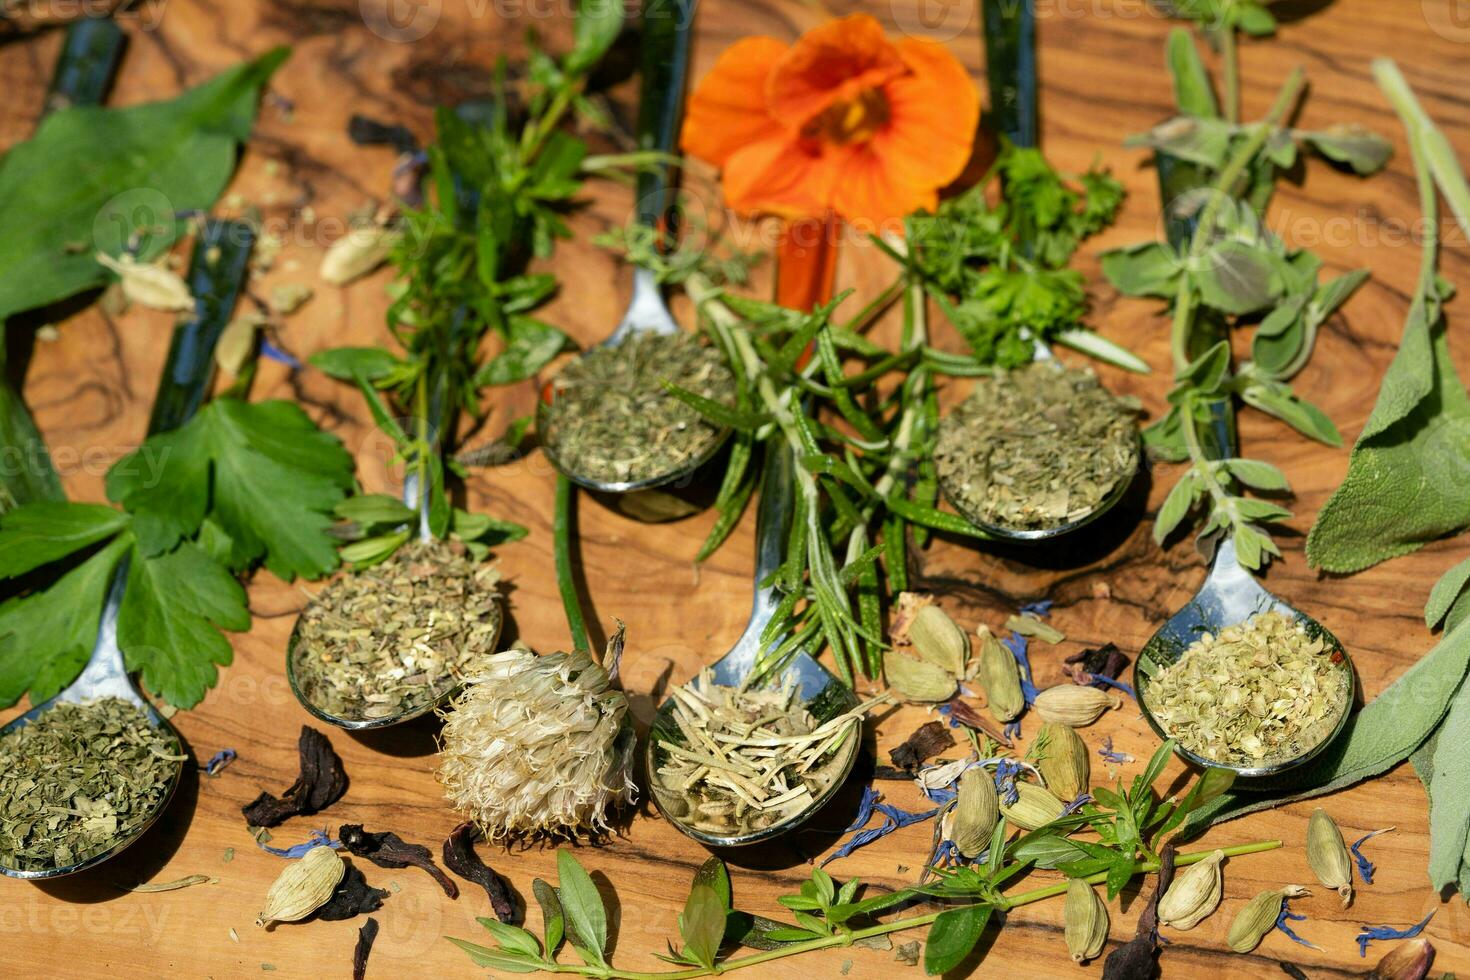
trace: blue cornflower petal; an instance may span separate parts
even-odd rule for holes
[[[1066,804],[1061,815],[1066,816],[1076,812],[1093,800],[1091,794],[1084,792],[1070,802]]]
[[[1021,686],[1025,702],[1029,706],[1033,704],[1039,692],[1033,682],[1031,666],[1029,660],[1027,638],[1018,634],[1010,633],[1001,641],[1014,656],[1021,668]]]
[[[237,753],[235,749],[225,748],[216,753],[201,769],[207,776],[215,776],[237,758]]]
[[[1352,844],[1350,849],[1362,880],[1366,884],[1373,885],[1373,876],[1376,869],[1375,865],[1367,859],[1360,849],[1362,845],[1372,838],[1395,829],[1390,827],[1371,832],[1365,835]]]
[[[1112,736],[1106,736],[1100,746],[1097,752],[1105,761],[1116,764],[1121,764],[1133,761],[1132,757],[1125,753],[1114,751]]]
[[[1432,910],[1423,920],[1416,925],[1402,930],[1386,926],[1370,926],[1365,924],[1362,931],[1356,938],[1360,951],[1360,956],[1366,957],[1367,948],[1373,940],[1406,939],[1417,937],[1424,929],[1436,913]]]
[[[1088,674],[1094,681],[1098,681],[1122,691],[1132,698],[1136,701],[1137,697],[1136,693],[1130,685],[1102,674]]]
[[[1289,938],[1300,944],[1320,951],[1322,947],[1308,941],[1295,933],[1287,924],[1288,920],[1297,921],[1303,921],[1307,919],[1307,915],[1290,912],[1289,900],[1283,899],[1280,913],[1275,927]]]
[[[1040,617],[1044,617],[1048,615],[1055,601],[1048,599],[1044,599],[1033,602],[1024,604],[1020,608],[1020,614],[1031,614]]]
[[[261,355],[284,364],[293,370],[301,369],[301,363],[295,356],[271,343],[268,339],[263,337],[261,341]]]
[[[838,858],[844,857],[900,828],[932,818],[940,812],[940,808],[922,813],[910,812],[880,801],[881,794],[870,786],[866,787],[857,818],[846,832],[855,832],[854,836],[821,862],[822,867]],[[876,827],[861,829],[868,823],[875,812],[880,813],[884,818],[882,823]]]
[[[341,841],[331,839],[325,830],[314,830],[309,840],[286,848],[275,848],[258,841],[258,846],[263,850],[281,857],[294,859],[303,857],[307,852],[318,846],[327,846],[337,850],[343,846]]]

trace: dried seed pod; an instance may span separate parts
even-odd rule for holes
[[[175,312],[194,309],[194,299],[182,277],[161,265],[139,262],[131,255],[126,253],[116,258],[100,251],[96,255],[97,262],[119,276],[124,297],[130,302],[156,309]]]
[[[1082,963],[1094,958],[1100,953],[1108,937],[1110,918],[1106,905],[1091,886],[1079,879],[1073,877],[1068,883],[1064,908],[1064,937],[1069,953],[1075,962]]]
[[[399,231],[377,224],[352,229],[329,247],[322,261],[319,272],[322,279],[332,285],[344,285],[370,272],[383,262],[401,236]]]
[[[1066,805],[1052,793],[1038,785],[1018,781],[1015,786],[1018,796],[1014,804],[1000,803],[1000,810],[1010,823],[1028,831],[1037,829],[1048,824],[1062,816]]]
[[[264,927],[274,922],[293,922],[303,919],[327,903],[345,874],[346,866],[333,848],[323,845],[308,850],[304,856],[289,863],[269,889],[264,906],[256,920],[256,925]]]
[[[1072,684],[1062,684],[1043,691],[1037,695],[1034,706],[1042,721],[1058,723],[1076,728],[1091,725],[1107,710],[1121,706],[1121,701],[1116,697],[1098,689]]]
[[[1289,885],[1284,888],[1264,891],[1258,894],[1237,913],[1230,927],[1227,942],[1231,949],[1239,953],[1248,953],[1255,949],[1266,935],[1276,927],[1283,900],[1308,895],[1308,889],[1298,885]]]
[[[1002,646],[984,624],[978,627],[979,651],[976,680],[985,691],[992,714],[1001,722],[1009,722],[1019,716],[1026,706],[1022,689],[1019,667],[1014,656]]]
[[[942,667],[893,648],[883,651],[884,674],[890,689],[907,701],[926,702],[941,702],[953,697],[957,687],[957,677]]]
[[[960,854],[966,858],[974,858],[984,852],[989,845],[999,817],[999,798],[991,774],[982,767],[976,766],[965,770],[960,779],[955,804],[946,814],[943,832],[946,838],[954,843]]]
[[[1400,944],[1388,952],[1366,976],[1368,980],[1423,980],[1433,963],[1435,956],[1435,949],[1427,939],[1421,936]]]
[[[1035,764],[1044,781],[1046,788],[1063,800],[1074,800],[1090,789],[1090,760],[1086,745],[1070,726],[1047,722],[1039,731],[1035,745],[1040,747]]]
[[[963,677],[969,654],[969,642],[966,634],[938,605],[927,605],[918,611],[909,627],[908,636],[914,650],[922,660],[942,668],[956,678]]]
[[[1216,850],[1206,858],[1179,873],[1159,901],[1157,912],[1159,923],[1181,930],[1190,930],[1215,911],[1221,901],[1223,886],[1221,866],[1225,856],[1223,850]]]
[[[1349,906],[1353,898],[1352,866],[1348,851],[1339,828],[1325,810],[1320,807],[1313,810],[1308,826],[1306,851],[1308,864],[1323,885],[1336,890],[1341,897],[1343,909]]]

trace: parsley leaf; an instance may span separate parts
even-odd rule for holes
[[[333,523],[330,512],[352,486],[352,459],[336,438],[318,429],[299,407],[284,401],[251,403],[225,398],[211,402],[182,428],[150,437],[140,449],[119,461],[107,475],[107,494],[133,514],[141,553],[151,557],[171,551],[183,539],[197,532],[208,513],[233,542],[231,563],[238,569],[260,558],[271,572],[288,581],[299,575],[314,579],[334,569],[339,562],[327,530]],[[151,460],[157,460],[156,476],[145,478]]]
[[[46,501],[19,508],[4,517],[4,548],[0,550],[0,578],[12,578],[50,563],[113,536],[128,524],[128,516],[109,506]]]
[[[118,639],[129,669],[140,671],[147,687],[173,704],[186,707],[196,704],[216,681],[216,668],[231,663],[232,647],[216,627],[240,632],[249,628],[250,619],[244,590],[229,572],[190,542],[165,555],[147,556],[134,546],[128,570],[128,583],[119,615]]]

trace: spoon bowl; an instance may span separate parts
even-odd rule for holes
[[[789,446],[769,447],[759,502],[755,580],[756,587],[749,624],[731,650],[710,667],[713,683],[734,687],[743,684],[757,666],[765,648],[760,637],[780,604],[775,588],[761,586],[781,564],[791,513],[794,462]],[[708,847],[738,847],[766,841],[798,829],[837,793],[851,771],[858,754],[861,724],[855,720],[846,739],[832,751],[838,754],[831,767],[832,778],[803,810],[769,826],[743,834],[716,834],[698,828],[673,812],[661,795],[656,774],[667,753],[658,745],[662,740],[681,745],[685,740],[674,719],[674,698],[663,701],[650,727],[645,750],[652,798],[660,813],[678,830]],[[765,682],[777,685],[789,680],[818,726],[853,710],[859,703],[855,693],[807,652],[797,652]],[[779,638],[767,646],[780,644]]]
[[[293,694],[305,710],[318,719],[344,730],[359,731],[383,728],[409,722],[433,711],[451,699],[464,688],[462,683],[452,684],[438,694],[396,714],[373,718],[357,718],[337,715],[312,702],[306,694],[297,671],[297,655],[300,645],[302,624],[305,614],[305,609],[297,620],[287,644],[286,657],[286,675]],[[405,478],[403,490],[403,503],[419,512],[418,540],[423,541],[433,540],[428,523],[428,493],[420,493],[417,475],[411,471]],[[497,604],[499,612],[494,631],[487,647],[494,650],[504,626],[504,609]],[[308,602],[308,607],[320,600],[318,596]]]
[[[1322,740],[1300,754],[1254,766],[1227,764],[1206,758],[1176,742],[1175,753],[1196,766],[1227,769],[1244,779],[1266,779],[1302,766],[1324,751],[1345,730],[1357,688],[1352,662],[1339,640],[1317,621],[1264,589],[1239,562],[1233,540],[1227,538],[1219,544],[1208,578],[1191,601],[1159,628],[1139,653],[1133,672],[1139,707],[1151,728],[1162,738],[1170,737],[1149,706],[1150,681],[1159,670],[1177,661],[1187,648],[1203,633],[1217,634],[1224,628],[1237,625],[1258,614],[1275,610],[1299,622],[1312,637],[1321,639],[1345,673],[1346,681],[1334,726]]]
[[[128,558],[123,558],[115,571],[99,622],[98,634],[91,657],[76,681],[57,695],[9,722],[0,731],[4,735],[30,724],[57,704],[86,702],[109,697],[129,702],[142,709],[152,727],[171,737],[181,757],[183,743],[176,729],[138,692],[129,679],[117,638],[117,620],[126,583]],[[107,848],[71,864],[36,870],[21,870],[0,865],[0,874],[11,878],[37,880],[61,877],[89,869],[118,854],[146,833],[167,808],[181,780],[183,764],[182,758],[177,762],[160,798],[145,819],[128,835],[120,838]]]

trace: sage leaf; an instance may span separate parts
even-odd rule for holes
[[[0,200],[27,202],[24,208],[8,207],[0,215],[0,321],[18,312],[53,303],[106,282],[110,273],[93,258],[96,251],[121,255],[135,231],[142,232],[138,258],[147,261],[172,243],[180,226],[179,212],[210,210],[234,169],[238,145],[249,137],[259,92],[290,52],[279,47],[170,100],[116,109],[82,106],[60,110],[43,119],[34,137],[10,149],[0,167]],[[82,250],[68,247],[79,240],[95,247]]]
[[[1193,279],[1205,304],[1223,312],[1234,314],[1252,313],[1265,307],[1276,293],[1271,261],[1260,249],[1236,240],[1226,240],[1211,246],[1193,272]]]
[[[1322,131],[1307,132],[1300,135],[1319,153],[1330,160],[1346,165],[1359,175],[1368,175],[1376,172],[1386,165],[1393,152],[1392,144],[1381,136],[1356,124],[1339,124]]]
[[[1215,118],[1219,117],[1219,108],[1211,82],[1192,36],[1182,28],[1176,27],[1171,29],[1168,39],[1166,51],[1168,64],[1173,80],[1176,103],[1183,112],[1193,116]]]
[[[1181,475],[1161,506],[1155,520],[1153,534],[1155,541],[1161,544],[1179,525],[1189,512],[1203,489],[1197,474],[1191,469]]]
[[[1470,559],[1466,559],[1447,571],[1436,583],[1432,590],[1425,608],[1425,622],[1432,630],[1444,620],[1446,630],[1452,630],[1458,622],[1458,618],[1451,619],[1452,615],[1458,611],[1463,615],[1459,605],[1465,596],[1466,585],[1470,582]]]
[[[1341,435],[1333,422],[1320,409],[1296,396],[1286,384],[1274,381],[1268,382],[1258,380],[1248,384],[1240,390],[1241,399],[1252,406],[1285,422],[1300,433],[1332,447],[1342,446]]]
[[[1426,784],[1430,797],[1430,831],[1429,874],[1431,886],[1437,890],[1460,883],[1470,829],[1470,766],[1466,765],[1464,747],[1470,739],[1470,685],[1462,682],[1446,715],[1436,732],[1432,760],[1432,771]]]
[[[1290,488],[1287,479],[1277,467],[1264,461],[1236,458],[1224,461],[1224,465],[1230,474],[1242,483],[1257,490],[1272,491],[1284,491]]]
[[[1153,296],[1166,297],[1174,295],[1178,277],[1182,268],[1178,255],[1170,246],[1162,242],[1148,242],[1104,252],[1101,258],[1103,272],[1114,287],[1129,296]]]
[[[979,941],[993,908],[988,905],[970,905],[946,910],[939,915],[932,925],[926,939],[924,957],[925,973],[930,976],[938,976],[954,968],[971,953]]]
[[[585,949],[600,961],[605,953],[608,937],[606,911],[600,895],[590,876],[568,850],[560,849],[557,858],[559,882],[558,895],[571,930],[581,942],[579,949]]]

